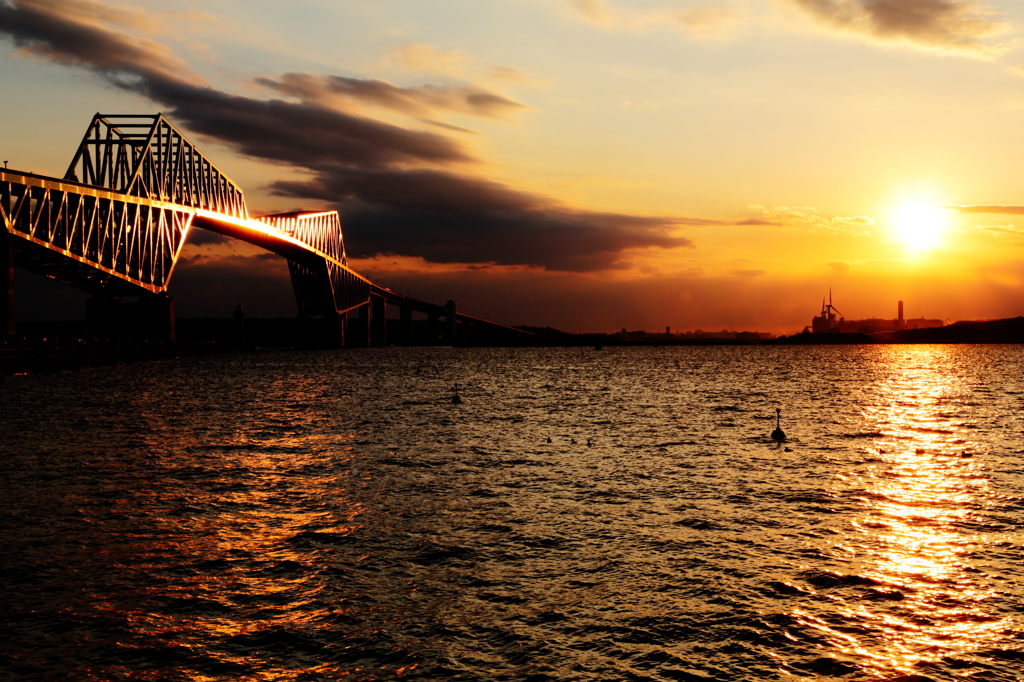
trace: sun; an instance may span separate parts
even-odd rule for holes
[[[919,254],[934,248],[940,244],[946,231],[947,223],[947,216],[944,210],[936,206],[920,201],[905,201],[895,208],[892,218],[893,236],[912,253]]]

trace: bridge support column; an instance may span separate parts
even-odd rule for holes
[[[387,325],[386,308],[387,306],[385,298],[378,296],[371,296],[372,312],[371,344],[380,347],[387,345],[387,339],[386,330]]]
[[[407,306],[400,306],[400,336],[399,341],[400,345],[407,346],[412,345],[413,340],[412,325],[412,309]]]
[[[446,341],[453,344],[457,343],[457,314],[456,303],[450,299],[446,304],[445,309],[446,323],[445,327],[446,331],[445,333]]]
[[[14,336],[16,332],[16,324],[15,305],[16,299],[14,253],[14,239],[0,224],[0,336]]]
[[[358,312],[354,319],[351,317],[348,318],[348,333],[346,339],[346,344],[357,347],[364,347],[369,345],[369,334],[370,330],[369,315],[370,304],[368,302],[358,307]]]

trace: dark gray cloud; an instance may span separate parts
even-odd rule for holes
[[[693,247],[693,241],[669,234],[676,223],[670,219],[578,210],[564,207],[544,196],[517,191],[492,181],[429,169],[368,171],[333,168],[323,170],[310,182],[277,182],[272,191],[285,196],[339,201],[350,255],[359,258],[381,253],[421,256],[435,262],[461,263],[484,262],[537,265],[548,269],[578,271],[623,267],[622,252],[632,248],[659,247]],[[714,221],[695,221],[704,225]]]
[[[64,64],[85,66],[113,79],[128,76],[133,73],[146,73],[150,78],[189,79],[194,78],[182,61],[175,58],[167,47],[148,39],[134,37],[121,31],[105,27],[100,23],[126,24],[117,9],[89,0],[8,0],[0,3],[0,34],[7,34],[19,48],[32,55]]]
[[[250,157],[309,170],[310,181],[273,183],[272,190],[281,195],[331,202],[343,212],[348,250],[353,255],[397,254],[422,257],[435,262],[494,263],[537,266],[553,270],[584,271],[626,267],[629,249],[693,247],[693,241],[671,234],[678,225],[715,225],[717,221],[639,216],[571,209],[548,197],[522,191],[451,168],[474,161],[457,142],[439,133],[412,130],[333,108],[326,99],[338,95],[414,114],[444,108],[491,117],[523,106],[475,86],[402,88],[381,81],[293,74],[259,82],[299,101],[262,100],[226,93],[207,86],[164,46],[111,27],[110,7],[90,0],[0,0],[0,32],[25,51],[58,63],[88,68],[116,87],[137,93],[161,105],[171,120],[195,132],[226,143]]]
[[[258,77],[257,82],[279,93],[295,97],[307,102],[327,103],[338,97],[372,104],[415,116],[424,116],[436,109],[452,110],[484,117],[497,117],[526,106],[475,85],[402,87],[376,79],[362,79],[330,75],[321,76],[299,73],[287,73],[276,79]]]
[[[368,168],[419,163],[445,164],[473,160],[455,142],[438,134],[410,130],[364,117],[352,115],[318,105],[277,100],[259,100],[225,93],[208,87],[157,79],[144,79],[130,87],[151,99],[172,108],[168,115],[175,121],[197,132],[227,143],[248,156],[307,168],[333,161],[347,166]]]
[[[992,49],[982,41],[1002,29],[1002,23],[980,3],[969,0],[792,0],[798,5],[819,19],[835,27],[855,31],[881,39],[904,39],[924,47],[949,49],[986,54]]]

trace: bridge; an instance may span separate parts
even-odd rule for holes
[[[472,334],[528,334],[521,330],[459,312],[453,300],[442,306],[403,295],[371,281],[349,268],[338,211],[297,212],[250,217],[242,191],[162,115],[95,115],[63,179],[3,168],[0,172],[0,288],[0,334],[16,334],[14,266],[58,280],[90,294],[87,317],[90,327],[100,328],[128,310],[122,299],[139,296],[138,309],[149,324],[156,320],[157,336],[174,340],[174,305],[167,292],[173,271],[191,228],[200,228],[248,242],[286,258],[301,320],[317,330],[320,345],[403,345],[413,343],[413,312],[426,315],[427,343],[465,341]],[[387,339],[387,306],[398,307],[397,338]]]

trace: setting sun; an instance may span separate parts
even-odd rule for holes
[[[895,238],[912,252],[917,253],[930,249],[938,245],[946,229],[947,219],[946,215],[942,209],[928,203],[917,201],[908,201],[899,205],[893,213],[893,234]]]

